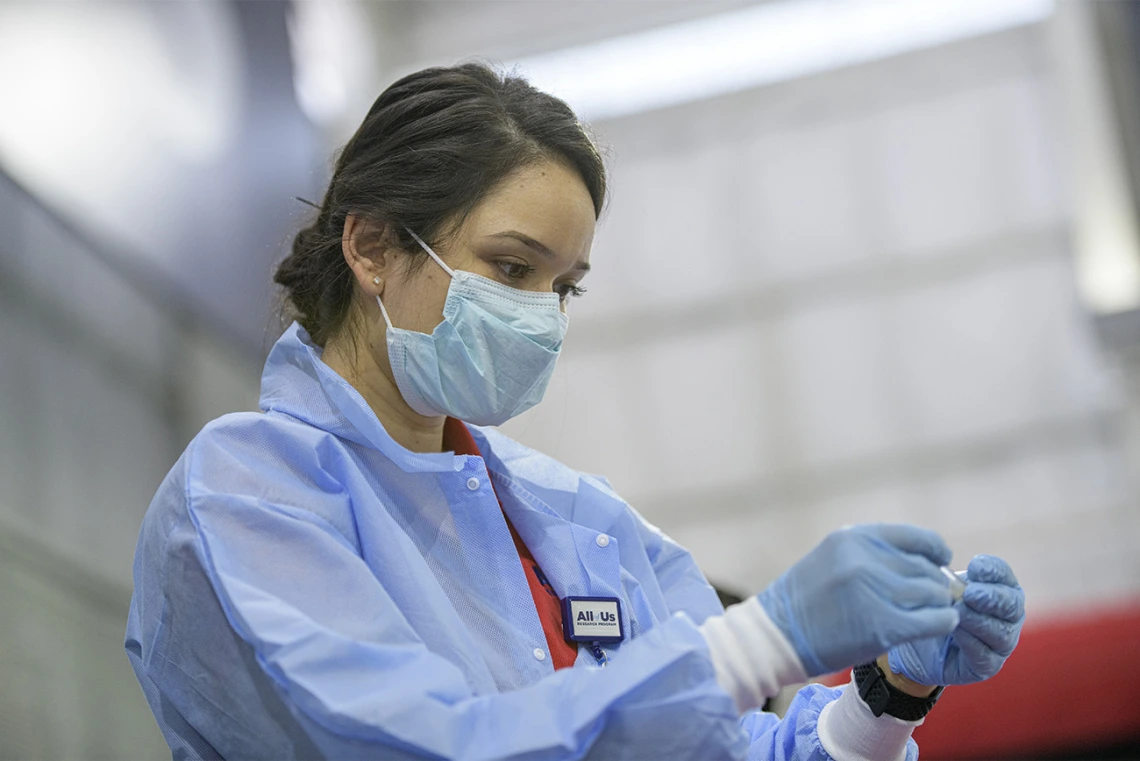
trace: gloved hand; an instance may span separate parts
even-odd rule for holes
[[[932,531],[903,524],[869,524],[834,531],[758,596],[761,606],[792,645],[810,677],[874,659],[893,646],[925,637],[945,637],[958,625],[959,615],[939,566],[949,563],[952,553],[940,537]]]
[[[924,685],[966,684],[985,680],[996,674],[1016,646],[1025,617],[1024,594],[1008,564],[995,556],[977,555],[967,566],[967,584],[962,600],[955,605],[960,614],[960,623],[949,636],[928,638],[896,646],[887,651],[891,670]]]

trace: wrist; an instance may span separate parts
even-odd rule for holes
[[[802,634],[802,628],[794,623],[790,603],[784,590],[781,577],[753,598],[763,610],[769,620],[794,650],[796,659],[802,666],[808,678],[832,672],[837,669],[828,667],[819,660]]]
[[[757,599],[753,597],[741,603],[730,606],[722,616],[711,616],[699,627],[708,645],[718,683],[734,698],[741,713],[763,704],[766,698],[774,697],[783,686],[806,681],[807,676],[796,652],[785,636],[769,617]]]
[[[877,718],[885,714],[907,721],[913,721],[923,718],[933,707],[943,690],[942,686],[932,689],[924,685],[915,685],[912,680],[908,686],[918,694],[903,691],[888,679],[889,668],[884,669],[878,660],[856,666],[853,670],[853,680],[858,690],[858,694]]]
[[[938,686],[924,685],[914,681],[902,674],[896,673],[891,670],[887,654],[882,654],[876,661],[889,683],[898,690],[914,697],[925,698],[933,694]]]
[[[853,680],[842,691],[837,699],[824,706],[817,719],[817,728],[820,745],[831,759],[848,759],[852,761],[906,761],[912,732],[922,722],[921,718],[910,720],[901,719],[885,713],[877,717],[858,693],[858,687]]]

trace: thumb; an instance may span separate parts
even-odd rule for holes
[[[908,621],[911,625],[910,640],[932,637],[944,637],[950,634],[957,628],[960,622],[960,615],[957,609],[953,607],[935,607],[915,610],[908,615]]]

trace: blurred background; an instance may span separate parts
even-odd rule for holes
[[[908,521],[938,529],[956,551],[956,568],[980,551],[1007,557],[1028,592],[1029,619],[1020,649],[991,684],[949,691],[918,734],[925,758],[1140,757],[1140,564],[1140,227],[1140,4],[1073,0],[723,0],[135,2],[0,1],[0,759],[161,758],[169,755],[122,650],[137,529],[156,486],[203,422],[231,410],[256,409],[261,362],[280,331],[270,273],[311,211],[293,196],[320,200],[334,153],[385,86],[413,69],[478,57],[513,66],[576,107],[607,149],[614,193],[596,239],[588,296],[574,304],[570,336],[544,404],[504,426],[508,433],[582,470],[604,474],[633,506],[693,552],[711,580],[743,594],[758,591],[835,527],[862,521]]]

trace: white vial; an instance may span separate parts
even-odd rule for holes
[[[950,592],[955,603],[961,600],[967,585],[966,576],[966,572],[954,572],[947,566],[943,566],[939,569],[948,578],[950,585]]]

